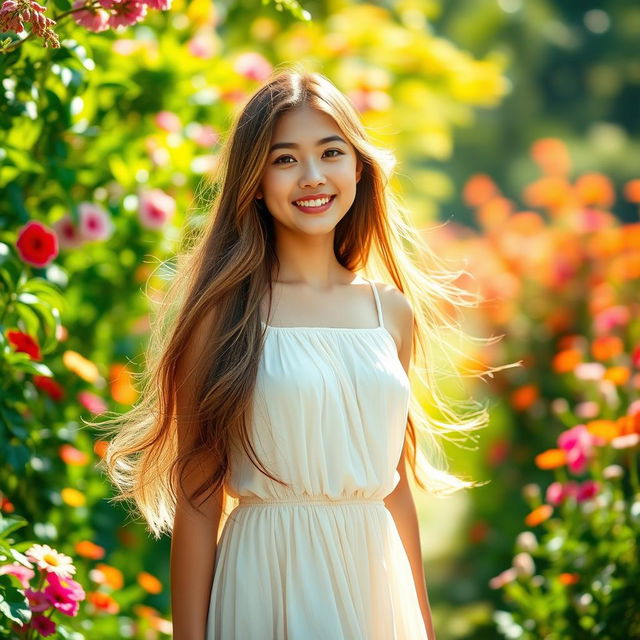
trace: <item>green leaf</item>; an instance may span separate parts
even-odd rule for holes
[[[18,529],[27,525],[28,521],[22,517],[16,516],[0,516],[0,538],[6,538],[9,534]]]
[[[31,617],[31,612],[28,605],[28,601],[23,592],[12,584],[11,579],[8,575],[0,575],[0,614],[13,621],[20,624],[24,624],[30,621]]]

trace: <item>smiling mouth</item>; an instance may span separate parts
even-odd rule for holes
[[[314,202],[314,199],[294,201],[292,204],[302,211],[307,213],[322,212],[328,209],[332,204],[336,196],[333,194],[327,201],[317,206],[312,205],[308,206],[303,205],[298,203],[302,202],[306,202],[310,203]],[[317,199],[321,201],[326,199]]]

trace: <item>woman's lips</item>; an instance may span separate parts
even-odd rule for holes
[[[335,193],[327,203],[321,206],[317,207],[307,207],[293,203],[297,208],[303,212],[308,213],[321,213],[325,211],[330,208],[335,198]]]

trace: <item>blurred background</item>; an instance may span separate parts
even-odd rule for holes
[[[0,399],[0,604],[2,637],[169,638],[169,538],[155,542],[123,508],[109,503],[110,488],[95,467],[107,445],[81,421],[124,410],[136,401],[135,375],[141,370],[151,311],[170,278],[169,262],[183,234],[204,218],[220,143],[237,108],[279,64],[295,61],[326,75],[355,103],[374,143],[393,149],[398,161],[394,183],[429,243],[453,266],[467,269],[460,283],[484,294],[486,302],[465,315],[471,335],[504,335],[496,345],[481,348],[470,340],[468,355],[496,366],[521,359],[524,365],[466,385],[464,392],[486,403],[492,419],[473,447],[445,443],[453,471],[489,484],[439,500],[416,490],[427,583],[438,640],[501,638],[640,638],[638,540],[640,509],[637,454],[640,435],[640,353],[638,301],[640,270],[640,146],[640,4],[620,1],[588,2],[521,0],[350,2],[131,0],[50,0],[45,6],[26,0],[20,15],[13,0],[0,2],[0,333],[2,380]],[[72,561],[79,590],[66,593],[73,605],[51,617],[36,607],[43,572]]]

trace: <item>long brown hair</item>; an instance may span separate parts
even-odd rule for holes
[[[440,372],[453,368],[458,377],[487,375],[506,367],[490,368],[480,361],[471,373],[459,370],[459,361],[470,362],[459,340],[469,338],[455,316],[462,307],[476,306],[479,298],[454,284],[462,273],[444,266],[410,223],[411,217],[388,186],[396,160],[390,151],[373,146],[353,104],[324,75],[295,68],[277,69],[236,114],[220,153],[218,169],[210,184],[215,195],[205,222],[184,241],[171,282],[153,318],[138,402],[126,413],[95,425],[112,437],[102,464],[118,491],[113,500],[132,500],[155,538],[172,531],[178,489],[186,496],[180,479],[186,464],[195,459],[220,461],[207,480],[187,497],[193,506],[198,497],[218,491],[229,475],[229,443],[237,437],[254,465],[273,480],[285,484],[260,463],[249,438],[250,411],[264,334],[258,307],[266,292],[271,302],[271,276],[278,268],[272,217],[261,200],[255,198],[267,160],[273,131],[280,114],[305,105],[330,115],[360,158],[364,166],[352,206],[335,228],[334,251],[341,266],[372,279],[392,283],[406,295],[414,310],[413,374],[421,390],[412,389],[407,429],[408,459],[417,485],[439,495],[478,484],[446,472],[447,460],[438,441],[440,436],[456,442],[455,434],[467,436],[488,423],[488,410],[479,402],[461,402],[445,396],[438,382]],[[178,455],[176,431],[176,369],[198,323],[205,322],[209,338],[192,375],[197,399],[196,434],[192,449]],[[436,409],[439,417],[426,414],[422,402]],[[499,339],[473,339],[491,343]]]

